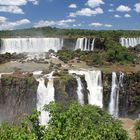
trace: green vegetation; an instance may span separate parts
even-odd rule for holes
[[[140,120],[137,120],[136,124],[135,122],[135,127],[136,133],[135,131],[136,140],[140,140]]]
[[[118,64],[128,64],[135,63],[137,57],[136,57],[134,53],[132,53],[132,49],[130,52],[130,50],[126,48],[121,46],[120,44],[115,42],[116,41],[111,40],[110,41],[106,41],[105,46],[105,50],[97,50],[97,49],[93,52],[89,51],[91,52],[76,50],[77,51],[67,50],[66,49],[58,51],[57,55],[58,55],[60,59],[66,63],[70,60],[75,59],[73,58],[78,58],[79,60],[84,61],[88,64],[87,65],[93,66],[94,65],[103,65],[115,63]]]
[[[102,30],[100,31],[92,30],[76,29],[62,29],[50,27],[43,27],[41,28],[34,28],[18,30],[8,31],[0,31],[0,38],[7,37],[15,37],[19,36],[23,37],[30,36],[34,37],[36,36],[57,37],[55,36],[64,37],[79,37],[83,36],[90,37],[110,38],[112,38],[117,41],[120,36],[125,37],[135,37],[140,36],[140,31],[136,30],[105,30],[106,31]]]
[[[129,140],[128,136],[125,130],[123,130],[121,125],[119,121],[114,119],[109,115],[101,109],[95,106],[87,105],[82,106],[82,105],[75,103],[64,106],[54,103],[52,103],[46,106],[45,105],[45,109],[49,111],[51,114],[51,118],[48,125],[48,128],[39,125],[39,123],[38,119],[39,113],[35,111],[34,112],[31,116],[27,117],[27,118],[24,122],[19,125],[15,125],[3,124],[0,128],[0,139],[3,140]]]
[[[108,41],[107,43],[106,41],[107,56],[107,58],[109,62],[114,62],[112,63],[117,62],[124,64],[123,63],[125,64],[134,62],[135,57],[134,56],[127,48],[123,47],[119,44],[114,41]]]
[[[117,43],[120,37],[136,37],[140,36],[140,31],[136,30],[130,30],[132,31],[126,30],[105,30],[98,31],[94,30],[74,29],[62,29],[50,27],[43,27],[41,28],[34,28],[18,30],[8,31],[0,31],[0,38],[9,37],[18,37],[16,36],[25,37],[51,37],[57,37],[74,38],[81,37],[85,36],[91,38],[104,38],[106,41],[105,45],[106,49],[105,51],[101,50],[95,51],[94,53],[92,52],[82,52],[79,50],[78,50],[74,52],[70,50],[67,50],[65,49],[58,52],[58,55],[62,61],[63,60],[66,64],[69,60],[75,59],[73,58],[78,57],[80,58],[80,60],[84,61],[89,65],[91,66],[96,65],[104,65],[113,63],[122,64],[131,64],[136,62],[136,58],[135,54],[130,51],[134,51],[135,50],[130,49],[130,50],[123,47],[118,43]],[[3,60],[0,56],[0,63],[8,59],[5,59]],[[140,50],[139,49],[139,46],[138,44],[135,51]]]

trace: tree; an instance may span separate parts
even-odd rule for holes
[[[46,129],[45,135],[44,139],[50,140],[54,139],[59,140],[127,140],[129,139],[125,130],[123,130],[121,125],[119,121],[113,118],[107,113],[101,109],[95,106],[89,105],[81,105],[76,103],[63,107],[65,106],[58,105],[53,103],[46,107],[46,108],[51,114],[51,119],[49,123],[48,129]]]
[[[129,139],[125,130],[123,130],[121,125],[119,121],[115,119],[106,112],[99,108],[95,106],[89,105],[81,105],[77,103],[69,103],[69,105],[63,106],[59,104],[53,103],[48,104],[50,105],[45,106],[45,110],[49,111],[51,115],[51,119],[50,120],[47,128],[44,126],[39,125],[39,122],[38,117],[39,113],[35,111],[31,116],[27,117],[27,118],[24,122],[19,125],[15,125],[3,124],[0,128],[0,140],[127,140]]]

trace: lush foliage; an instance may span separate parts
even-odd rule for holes
[[[19,125],[15,124],[10,124],[6,123],[2,124],[2,126],[0,128],[0,140],[40,140],[42,139],[44,134],[45,128],[44,126],[40,126],[39,123],[38,116],[39,118],[39,112],[35,111],[32,112],[34,113],[30,116],[26,116],[28,117]]]
[[[135,124],[136,133],[135,131],[136,139],[136,140],[140,140],[140,120],[137,120],[137,121]]]
[[[120,124],[117,120],[115,120],[109,115],[105,112],[99,108],[94,106],[88,105],[81,106],[80,104],[72,104],[66,107],[58,106],[55,105],[57,104],[52,104],[46,108],[51,112],[52,116],[52,118],[50,122],[49,121],[49,126],[45,134],[45,137],[49,139],[53,139],[54,137],[59,140],[65,140],[69,139],[74,140],[100,140],[127,140],[128,138],[126,133],[122,128]]]
[[[134,58],[135,58],[129,51],[127,48],[123,47],[119,44],[114,41],[107,41],[106,44],[107,53],[107,57],[108,61],[114,62],[127,63],[134,62]]]
[[[45,107],[51,114],[51,118],[47,128],[44,127],[39,125],[38,117],[39,113],[35,112],[30,116],[20,125],[13,125],[3,124],[0,128],[0,139],[3,140],[86,140],[127,140],[129,139],[125,130],[123,130],[121,125],[120,122],[114,119],[104,111],[97,107],[89,105],[85,105],[83,106],[79,104],[76,103],[70,104],[67,106],[63,106],[53,103]]]
[[[63,37],[61,36],[74,37],[84,37],[82,36],[91,37],[101,37],[105,38],[105,37],[109,38],[113,38],[114,40],[118,40],[118,38],[122,36],[123,37],[136,37],[140,35],[140,31],[136,30],[110,30],[106,31],[102,30],[98,31],[94,30],[75,29],[63,29],[48,27],[44,27],[40,28],[35,28],[19,30],[7,31],[0,31],[0,38],[5,37],[15,37],[19,36],[23,37],[30,36],[45,36],[54,37],[58,36]]]
[[[63,50],[58,51],[57,55],[58,55],[60,59],[66,63],[70,60],[71,60],[75,58],[79,58],[79,60],[84,61],[88,64],[87,65],[93,66],[94,65],[102,65],[115,63],[124,64],[135,63],[136,59],[136,57],[132,50],[131,51],[112,40],[108,40],[110,41],[106,41],[105,46],[105,50],[103,49],[96,49],[94,52],[90,51],[91,52],[86,51],[82,51],[78,50],[75,51],[63,49]]]

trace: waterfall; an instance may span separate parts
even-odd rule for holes
[[[0,52],[3,53],[9,52],[10,53],[25,53],[23,52],[32,53],[38,53],[47,52],[51,49],[55,51],[56,52],[62,48],[63,46],[63,39],[57,38],[8,38],[4,39],[1,39],[2,43],[1,49]]]
[[[55,100],[54,97],[54,92],[53,79],[52,74],[53,76],[53,72],[47,75],[48,81],[47,88],[45,85],[45,78],[46,76],[38,78],[37,79],[37,80],[39,83],[37,91],[37,110],[41,112],[40,117],[39,115],[40,124],[43,125],[47,126],[50,117],[49,116],[50,113],[46,111],[44,111],[44,105],[46,105]],[[37,75],[41,73],[39,72],[35,72],[36,73],[33,73]]]
[[[87,80],[87,86],[89,87],[87,87],[90,93],[88,97],[88,100],[89,104],[94,105],[96,105],[102,108],[103,106],[103,91],[102,82],[101,75],[101,71],[90,71],[86,73],[85,76],[86,82]]]
[[[78,38],[76,42],[75,50],[80,49],[82,51],[93,51],[94,49],[94,44],[95,40],[94,38],[91,43],[91,40],[92,39],[84,38]]]
[[[117,117],[115,118],[119,117],[119,93],[120,87],[123,87],[123,82],[124,74],[122,73],[120,73],[119,82],[117,76],[117,75],[114,71],[112,74],[112,84],[111,93],[109,107],[109,113],[115,117]]]
[[[96,105],[102,108],[103,106],[103,91],[102,80],[102,76],[101,71],[75,71],[71,70],[70,73],[74,73],[80,75],[85,75],[85,79],[87,83],[87,88],[89,91],[88,99],[88,103],[92,105]]]
[[[136,37],[138,38],[120,38],[120,44],[125,47],[127,48],[132,47],[134,47],[140,44],[140,37]]]
[[[82,83],[80,77],[77,76],[76,78],[78,85],[77,90],[78,100],[80,104],[84,104],[84,96],[82,92],[83,86],[82,88]]]

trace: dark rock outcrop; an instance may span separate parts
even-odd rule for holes
[[[55,100],[60,103],[65,104],[66,104],[71,101],[77,101],[78,97],[77,96],[77,82],[75,78],[73,76],[69,75],[62,75],[64,76],[60,76],[54,79],[55,96]]]
[[[14,121],[17,122],[21,120],[24,115],[25,114],[29,114],[31,113],[33,108],[36,108],[37,97],[36,93],[38,85],[38,84],[34,78],[30,74],[24,75],[18,73],[18,74],[7,75],[3,75],[0,80],[0,122],[4,121],[8,121],[10,122]]]
[[[137,77],[136,73],[125,73],[123,81],[123,86],[119,88],[119,117],[126,117],[134,119],[138,118],[140,113],[140,83]],[[104,72],[103,77],[104,97],[104,107],[107,111],[108,110],[110,98],[111,91],[111,87],[112,75],[111,73],[105,73]],[[117,73],[118,78],[119,80],[119,73]]]

